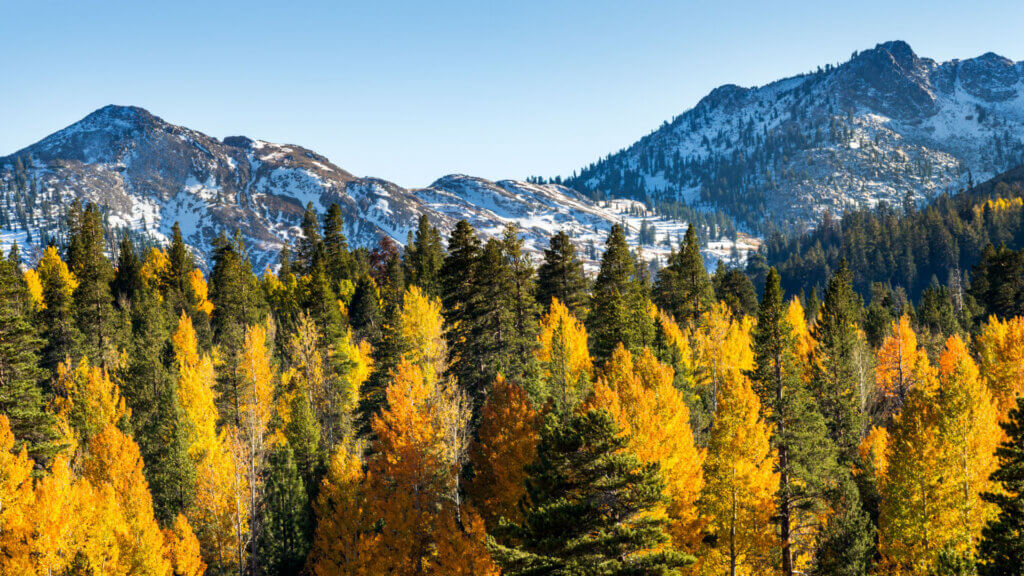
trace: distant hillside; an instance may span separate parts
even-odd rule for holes
[[[461,218],[470,222],[486,237],[497,233],[512,221],[522,226],[526,249],[536,252],[546,246],[549,235],[564,229],[591,260],[598,256],[610,225],[623,221],[633,232],[629,240],[638,247],[641,228],[655,230],[647,238],[643,252],[650,258],[666,254],[688,225],[682,220],[656,217],[633,201],[597,202],[567,187],[506,180],[497,182],[460,175],[445,176],[424,189],[407,189],[382,179],[357,177],[310,150],[294,145],[282,145],[241,137],[218,139],[165,121],[138,107],[106,106],[78,122],[6,158],[0,158],[0,242],[20,241],[28,258],[44,243],[64,238],[64,211],[74,198],[104,206],[112,240],[123,229],[155,243],[165,242],[175,221],[180,223],[186,240],[203,256],[218,233],[240,227],[258,268],[273,264],[282,245],[297,238],[304,207],[311,202],[320,213],[336,202],[343,211],[348,239],[354,246],[370,246],[386,235],[403,244],[420,216],[425,214],[445,233]],[[702,214],[690,214],[711,244],[711,260],[730,254],[736,237],[727,226],[715,226]],[[749,239],[739,247],[747,251],[757,245]]]
[[[936,282],[963,290],[970,282],[970,271],[981,260],[982,252],[988,244],[1016,249],[1024,248],[1024,164],[1010,170],[955,196],[943,195],[925,207],[883,205],[871,210],[848,211],[839,218],[829,218],[814,232],[791,238],[775,235],[765,242],[766,263],[778,269],[789,293],[808,292],[813,287],[821,288],[842,259],[846,259],[852,269],[855,288],[863,295],[868,295],[872,281],[902,287],[915,299],[927,287]],[[759,258],[750,270],[757,275],[765,262]]]

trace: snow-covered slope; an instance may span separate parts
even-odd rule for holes
[[[954,192],[1024,161],[1024,65],[991,53],[975,58],[941,63],[917,56],[905,42],[887,42],[856,55],[842,65],[752,88],[725,85],[713,91],[695,106],[629,147],[587,167],[566,182],[577,189],[619,197],[663,199],[718,207],[749,225],[815,222],[824,213],[883,201],[901,203],[908,194],[919,202],[945,191]]]
[[[611,224],[621,221],[637,232],[645,220],[658,231],[655,247],[644,248],[649,258],[665,253],[665,240],[680,237],[686,224],[645,215],[642,207],[630,202],[596,203],[567,187],[511,181],[494,182],[460,175],[445,176],[424,189],[406,189],[382,179],[356,177],[317,154],[300,146],[274,144],[241,137],[219,139],[168,123],[140,108],[109,106],[15,154],[0,160],[0,241],[19,240],[28,256],[49,240],[62,240],[65,209],[75,198],[105,206],[111,230],[129,229],[160,243],[166,242],[173,224],[179,222],[186,240],[202,255],[219,232],[241,228],[257,266],[272,265],[283,242],[296,239],[305,205],[311,201],[321,213],[335,202],[342,208],[350,243],[368,247],[386,235],[402,244],[422,213],[447,233],[459,219],[468,219],[485,237],[498,234],[507,222],[520,223],[528,250],[541,251],[552,233],[566,229],[584,252],[596,258]],[[748,250],[754,245],[749,239],[738,248]]]

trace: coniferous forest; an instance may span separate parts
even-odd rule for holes
[[[631,254],[622,227],[611,228],[597,275],[587,274],[567,234],[556,234],[536,265],[514,227],[485,242],[465,220],[446,238],[424,217],[404,248],[386,239],[372,249],[349,247],[337,205],[323,214],[307,207],[300,240],[281,251],[276,269],[253,270],[241,233],[217,238],[207,260],[187,247],[178,228],[166,248],[138,247],[126,236],[109,252],[100,208],[77,204],[70,209],[65,243],[49,246],[33,266],[25,266],[15,244],[0,262],[0,575],[512,575],[1020,575],[1024,563],[1024,332],[1019,251],[959,243],[964,238],[1019,236],[1020,199],[1003,194],[978,212],[946,204],[842,221],[849,238],[910,238],[919,223],[941,236],[954,215],[977,218],[957,239],[960,252],[919,265],[901,242],[864,251],[840,241],[839,225],[822,227],[810,252],[776,243],[746,273],[723,266],[708,274],[694,228],[654,275]],[[889,236],[862,233],[873,222],[888,223]]]

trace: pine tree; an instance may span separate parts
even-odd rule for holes
[[[622,435],[611,415],[602,410],[559,416],[552,414],[545,419],[535,463],[529,467],[528,498],[524,500],[523,521],[510,527],[503,543],[495,546],[494,555],[504,575],[531,574],[655,574],[678,575],[680,568],[692,563],[693,559],[666,546],[669,539],[664,518],[650,513],[663,504],[663,484],[657,464],[643,464],[627,450],[628,438]]]
[[[462,219],[457,224],[450,237],[446,256],[440,272],[441,298],[447,327],[446,332],[449,354],[449,373],[459,379],[460,383],[467,387],[470,383],[472,374],[476,369],[475,359],[467,356],[463,351],[464,344],[472,339],[471,331],[474,325],[473,308],[475,299],[480,297],[476,285],[477,269],[482,253],[479,239],[471,225]],[[462,380],[463,375],[467,377],[466,382]]]
[[[246,328],[263,320],[265,303],[257,280],[253,274],[240,231],[236,230],[232,238],[228,239],[223,233],[214,241],[214,265],[211,277],[211,299],[214,305],[212,323],[214,342],[220,348],[223,367],[219,369],[218,398],[220,415],[227,422],[239,425],[240,389],[243,385],[240,374],[241,352]]]
[[[362,275],[357,282],[349,308],[349,323],[352,329],[354,337],[357,341],[366,340],[372,342],[380,338],[381,321],[380,312],[380,298],[375,281],[368,275]]]
[[[648,302],[643,288],[636,277],[634,260],[629,250],[622,227],[614,224],[608,238],[599,273],[594,286],[589,313],[586,320],[587,326],[592,342],[592,353],[598,361],[608,359],[619,342],[632,352],[652,343],[654,335],[654,321],[646,311]]]
[[[301,225],[302,234],[299,238],[296,245],[296,263],[300,273],[308,274],[312,271],[315,264],[324,257],[324,245],[316,210],[311,201],[306,206]]]
[[[311,511],[305,488],[290,447],[286,443],[272,449],[268,457],[268,470],[262,505],[262,515],[263,533],[259,543],[262,574],[284,576],[300,573],[309,550],[312,527]]]
[[[41,462],[54,454],[56,434],[53,417],[45,411],[42,384],[47,375],[46,371],[40,368],[40,355],[43,343],[34,328],[31,296],[15,262],[11,259],[0,258],[0,412],[9,418],[10,427],[18,441],[26,443],[32,458]]]
[[[129,353],[125,362],[115,374],[131,411],[132,434],[146,463],[146,474],[154,500],[155,511],[158,519],[165,525],[171,524],[177,516],[193,504],[195,492],[195,470],[189,457],[185,416],[179,404],[173,375],[165,364],[170,330],[157,296],[152,290],[144,286],[137,292],[136,301],[131,311],[132,331]]]
[[[440,232],[436,227],[432,226],[427,215],[423,214],[419,218],[417,228],[414,235],[410,231],[410,242],[407,243],[404,255],[404,261],[407,284],[421,287],[427,295],[437,297],[441,296],[440,273],[444,260],[444,252]]]
[[[549,248],[544,251],[544,260],[538,269],[537,288],[537,303],[544,308],[550,307],[552,299],[556,298],[578,317],[585,317],[585,307],[587,303],[587,283],[582,263],[577,256],[570,238],[563,230],[551,237]]]
[[[60,363],[66,361],[77,349],[81,336],[74,321],[73,310],[73,293],[77,285],[77,280],[60,257],[55,248],[51,246],[46,249],[37,267],[37,271],[42,287],[43,308],[40,312],[43,328],[44,345],[42,351],[42,367],[52,373],[56,372]]]
[[[142,287],[141,264],[129,235],[124,234],[119,245],[117,265],[111,288],[115,300],[121,305],[132,302],[137,291]]]
[[[755,369],[751,374],[756,391],[761,399],[763,416],[773,427],[772,441],[778,460],[779,483],[776,494],[778,510],[775,516],[781,548],[781,572],[786,575],[805,571],[814,553],[815,535],[819,515],[827,509],[829,490],[840,473],[837,467],[835,449],[828,436],[824,420],[803,381],[796,350],[797,337],[784,308],[779,276],[773,266],[767,274],[764,294],[758,312],[758,320],[753,332],[753,346],[755,354]]]
[[[674,251],[670,254],[666,267],[660,270],[654,289],[655,300],[659,306],[673,314],[678,322],[692,325],[699,319],[702,313],[709,309],[714,302],[713,287],[700,252],[700,244],[696,234],[695,226],[690,225],[687,230],[678,252]]]
[[[840,451],[840,456],[847,462],[851,461],[861,435],[864,419],[863,407],[866,395],[858,378],[856,359],[857,348],[862,345],[857,330],[858,302],[852,289],[850,272],[844,261],[829,281],[822,306],[814,325],[812,335],[817,343],[812,357],[812,390],[828,425],[830,436]]]
[[[344,230],[344,221],[340,206],[336,203],[332,203],[325,218],[323,234],[324,265],[328,277],[335,286],[344,280],[351,279],[353,272],[354,264]]]
[[[110,283],[113,278],[113,268],[104,254],[106,246],[104,237],[103,218],[98,207],[90,203],[82,212],[70,211],[74,220],[69,223],[71,230],[68,247],[68,266],[79,282],[73,293],[75,323],[82,336],[80,350],[82,354],[104,365],[113,360],[113,346],[115,342],[113,319],[113,298],[110,291]]]
[[[978,569],[980,576],[1001,576],[1020,575],[1024,569],[1024,398],[1018,398],[1016,407],[1010,410],[1009,416],[1001,425],[1006,437],[996,450],[999,465],[992,475],[992,480],[1001,484],[1000,489],[982,494],[984,499],[998,508],[998,515],[989,521],[982,533],[982,538],[978,546]]]

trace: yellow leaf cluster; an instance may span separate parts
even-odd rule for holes
[[[1004,321],[992,315],[984,325],[976,341],[981,373],[997,405],[1000,420],[1005,419],[1009,412],[1016,404],[1016,398],[1024,394],[1024,318],[1017,317]]]
[[[588,335],[582,323],[573,316],[567,307],[556,298],[553,298],[548,312],[542,317],[538,339],[540,345],[535,353],[544,370],[544,376],[549,385],[549,391],[565,406],[571,405],[582,391],[579,385],[592,377],[593,363],[587,347]]]
[[[636,359],[620,344],[613,352],[596,383],[587,407],[608,410],[630,440],[629,449],[644,463],[660,463],[665,485],[665,494],[668,499],[667,513],[670,520],[669,530],[676,546],[695,551],[699,540],[699,517],[696,504],[704,483],[703,465],[705,458],[705,452],[696,446],[690,424],[690,412],[680,393],[673,385],[674,373],[672,368],[658,361],[648,349],[644,349]]]

